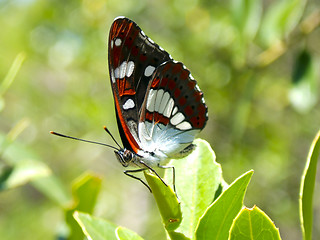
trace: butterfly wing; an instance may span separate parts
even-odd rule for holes
[[[124,17],[120,17],[115,19],[110,29],[108,46],[109,50],[109,71],[113,93],[119,130],[124,147],[137,153],[140,148],[139,144],[138,129],[139,113],[146,94],[147,87],[155,69],[161,64],[171,59],[170,55],[156,44],[152,40],[146,36],[136,23],[129,19]]]
[[[197,133],[204,128],[208,118],[207,113],[207,107],[204,101],[203,95],[196,82],[191,75],[189,71],[182,63],[173,61],[168,61],[157,68],[148,86],[146,97],[143,103],[139,123],[139,135],[144,151],[158,153],[160,157],[163,153],[166,158],[174,157],[192,143]]]

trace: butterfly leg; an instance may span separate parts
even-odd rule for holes
[[[149,187],[147,183],[145,183],[142,179],[131,174],[132,173],[140,172],[148,169],[144,168],[141,168],[141,169],[132,170],[128,170],[124,171],[124,174],[134,179],[138,180],[148,188],[151,193],[152,193],[152,191],[150,187]]]
[[[142,161],[140,160],[139,162],[144,166],[151,171],[162,181],[165,186],[168,186],[165,182],[158,174],[155,170]]]
[[[158,164],[158,167],[161,168],[166,169],[171,168],[172,170],[172,177],[173,185],[173,189],[177,197],[178,197],[176,190],[175,183],[175,170],[174,166],[163,166]]]

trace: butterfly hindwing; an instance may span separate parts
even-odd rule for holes
[[[157,151],[165,154],[168,158],[175,157],[192,145],[195,135],[203,129],[207,120],[207,107],[204,101],[203,95],[189,71],[182,63],[173,61],[168,61],[158,67],[153,76],[148,86],[145,100],[142,107],[139,125],[139,135],[143,149],[150,151]]]
[[[169,125],[174,128],[181,130],[199,129],[199,130],[203,129],[207,120],[207,107],[204,101],[203,94],[198,87],[196,82],[191,75],[189,70],[180,62],[169,61],[159,66],[154,74],[152,79],[149,84],[147,91],[140,118],[140,122],[145,121],[156,123],[161,123],[164,125]]]
[[[114,98],[119,129],[124,146],[136,152],[139,148],[139,141],[137,124],[139,120],[139,114],[150,79],[157,67],[163,63],[171,59],[169,54],[161,48],[145,35],[136,23],[124,17],[120,17],[115,20],[111,27],[109,37],[109,71]]]

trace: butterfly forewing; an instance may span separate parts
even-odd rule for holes
[[[119,129],[124,146],[127,148],[137,152],[139,148],[139,141],[137,124],[139,120],[139,114],[149,82],[155,70],[161,64],[171,59],[169,54],[161,48],[145,35],[141,29],[132,20],[122,17],[115,19],[111,27],[109,37],[109,72],[113,91]]]

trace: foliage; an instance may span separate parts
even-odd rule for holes
[[[300,218],[303,236],[303,239],[308,240],[312,239],[313,215],[313,197],[316,178],[317,162],[319,158],[320,150],[320,131],[319,131],[313,142],[311,146],[303,175],[302,175],[300,191],[299,205],[300,209]]]
[[[319,70],[320,6],[317,0],[272,1],[254,0],[207,1],[177,0],[172,1],[122,0],[73,1],[5,0],[0,2],[1,45],[0,72],[0,234],[3,239],[46,239],[87,234],[100,234],[102,225],[105,232],[115,232],[116,239],[137,238],[152,239],[201,237],[208,233],[205,224],[217,224],[215,211],[229,199],[228,193],[239,198],[224,221],[229,222],[221,228],[221,235],[231,228],[229,239],[239,239],[258,234],[270,234],[276,239],[279,233],[270,218],[275,221],[283,239],[301,239],[298,209],[300,204],[300,220],[304,239],[319,239],[320,231],[312,224],[319,221],[319,210],[316,171],[319,150],[317,136],[311,148],[304,172],[304,159],[312,138],[319,129]],[[180,205],[172,192],[149,173],[145,177],[153,187],[153,196],[141,184],[123,176],[121,168],[110,149],[54,138],[48,131],[53,130],[84,138],[113,144],[101,127],[107,125],[113,134],[117,132],[112,95],[109,84],[107,64],[107,34],[113,18],[124,15],[136,21],[151,38],[189,68],[203,91],[209,110],[209,122],[200,136],[211,144],[198,140],[201,147],[189,158],[173,161],[176,171],[176,184]],[[250,180],[250,171],[229,186],[225,184],[249,169],[254,169],[255,173],[246,193],[245,207],[239,208],[243,196],[233,187],[240,181]],[[166,169],[164,180],[172,184],[172,172]],[[260,224],[271,230],[262,233],[255,223]],[[214,148],[221,166],[214,161],[215,157],[210,145]],[[303,171],[299,202],[298,200],[300,175]],[[111,224],[101,219],[110,219]]]
[[[249,171],[237,179],[220,194],[216,194],[218,187],[224,184],[221,174],[221,168],[215,161],[215,156],[208,143],[202,140],[196,140],[197,149],[185,159],[180,159],[185,163],[184,167],[191,170],[194,165],[202,166],[191,173],[188,171],[181,171],[181,179],[183,179],[177,187],[178,196],[181,202],[179,202],[171,188],[164,185],[162,181],[156,176],[150,173],[145,173],[146,178],[152,190],[162,218],[164,226],[170,239],[175,240],[186,239],[247,239],[246,235],[251,236],[251,239],[258,239],[262,236],[266,239],[280,239],[279,233],[269,218],[260,210],[255,207],[252,211],[243,207],[243,198],[252,175],[254,171]],[[75,217],[81,226],[83,231],[89,239],[118,239],[117,232],[118,227],[103,220],[94,218],[87,214],[80,213],[76,213]],[[189,177],[199,179],[198,183],[190,184]],[[132,233],[132,237],[123,239],[143,239]],[[181,160],[172,160],[173,164]],[[194,198],[196,201],[189,201]],[[216,187],[212,189],[211,185]],[[185,186],[189,183],[189,187]],[[216,200],[213,196],[217,196]]]

